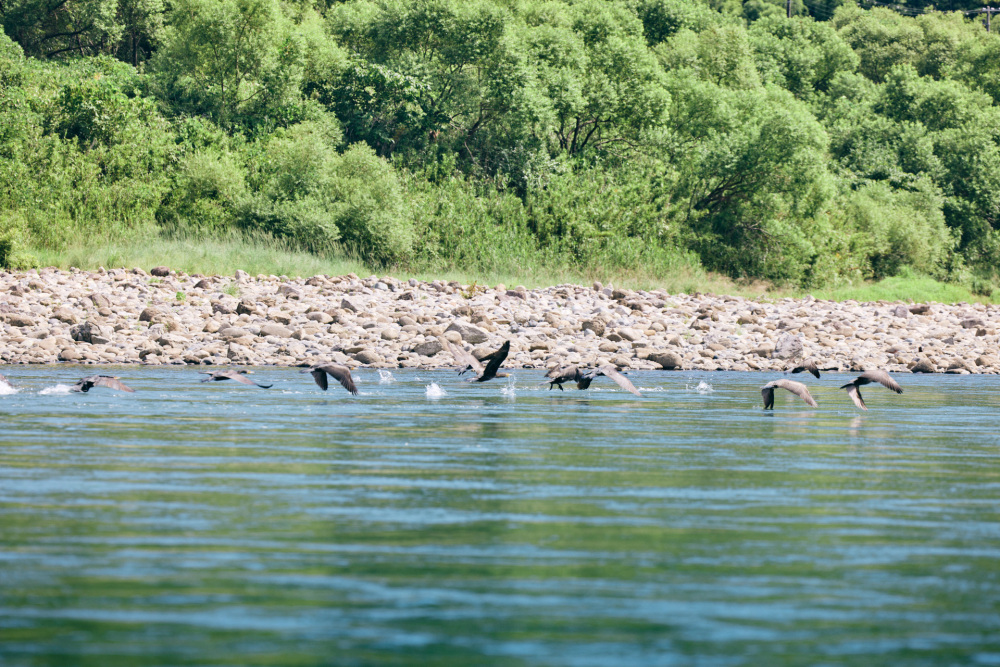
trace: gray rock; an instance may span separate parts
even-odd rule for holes
[[[893,311],[894,316],[902,318],[908,318],[910,315],[910,310],[907,306],[903,305],[897,305]]]
[[[803,344],[801,339],[798,335],[792,334],[784,334],[778,341],[772,356],[777,359],[788,360],[797,358],[801,356],[803,352]]]
[[[914,373],[936,373],[937,371],[936,367],[932,362],[925,358],[921,358],[910,366],[910,371]]]
[[[58,356],[59,360],[64,361],[77,361],[82,359],[82,354],[77,350],[73,348],[65,348],[60,351]]]
[[[352,357],[357,361],[366,365],[382,363],[384,359],[374,351],[365,349],[357,353]]]
[[[35,325],[35,319],[29,316],[21,314],[11,314],[6,317],[7,322],[13,326],[20,327],[30,327]]]
[[[110,299],[104,294],[98,293],[94,293],[88,296],[88,297],[94,305],[94,306],[98,308],[105,307],[110,307],[111,303]]]
[[[256,309],[256,304],[250,299],[245,298],[240,300],[235,309],[236,314],[244,314],[251,315],[255,313]]]
[[[141,312],[139,316],[139,322],[152,322],[157,317],[161,314],[159,310],[151,307],[147,307]]]
[[[70,334],[73,340],[83,342],[94,343],[93,339],[95,336],[104,339],[105,343],[113,337],[113,329],[105,325],[98,325],[89,321],[83,323],[75,326],[70,329]]]
[[[281,338],[290,338],[293,332],[289,329],[279,324],[273,323],[266,323],[260,327],[259,336],[273,336]]]
[[[978,318],[969,318],[961,321],[961,326],[965,329],[978,328],[985,327],[985,323],[982,319]]]
[[[317,312],[308,313],[306,316],[308,320],[316,322],[323,324],[328,324],[333,321],[334,318],[325,312],[319,311]]]
[[[235,273],[235,280],[238,282],[246,282],[250,280],[250,276],[247,272],[238,269]]]
[[[166,277],[170,275],[170,269],[165,266],[159,266],[153,267],[150,271],[150,275],[157,277]]]
[[[623,339],[630,342],[634,342],[640,339],[643,335],[634,329],[628,328],[620,328],[617,332],[619,336]]]
[[[657,352],[649,355],[648,359],[658,364],[660,364],[663,369],[670,370],[681,368],[682,362],[680,356],[672,352]]]
[[[288,299],[298,300],[301,299],[301,292],[297,289],[290,285],[284,284],[279,287],[278,292],[283,295]]]
[[[250,336],[250,333],[245,329],[238,327],[227,326],[218,331],[218,336],[224,339],[230,339],[241,338]]]
[[[234,313],[237,305],[236,299],[221,299],[212,302],[212,309],[213,313],[228,314]]]
[[[485,343],[489,338],[488,334],[483,330],[473,325],[457,321],[448,326],[446,331],[454,331],[458,333],[464,341],[472,344]]]
[[[442,351],[443,347],[439,341],[432,339],[416,345],[413,349],[414,352],[422,356],[431,357]]]
[[[357,313],[360,310],[358,306],[350,300],[346,298],[343,298],[341,304],[342,309]]]
[[[70,324],[76,324],[79,320],[75,313],[68,308],[64,307],[57,307],[53,310],[52,317],[55,319]]]

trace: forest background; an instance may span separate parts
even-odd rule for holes
[[[886,279],[921,280],[991,299],[1000,261],[1000,38],[986,30],[982,3],[955,0],[937,10],[922,1],[884,7],[829,0],[350,0],[0,0],[0,264],[8,268],[95,263],[124,266],[151,252],[210,271],[213,251],[235,263],[252,247],[278,254],[302,272],[336,263],[376,270],[479,277],[566,276],[679,284],[690,291],[727,280],[796,289],[833,289]]]

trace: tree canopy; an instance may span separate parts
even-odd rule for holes
[[[984,31],[976,2],[955,2],[948,12],[916,0],[888,6],[829,0],[786,3],[775,0],[247,0],[1,0],[0,10],[0,259],[7,266],[30,264],[31,247],[60,245],[82,230],[103,237],[163,230],[217,233],[233,228],[274,235],[315,253],[348,252],[380,265],[495,267],[529,261],[569,266],[658,267],[698,265],[739,278],[818,285],[895,275],[907,267],[942,278],[990,286],[1000,261],[1000,36]]]

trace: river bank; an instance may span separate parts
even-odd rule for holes
[[[442,350],[441,337],[470,347],[479,357],[511,339],[511,350],[505,368],[543,368],[565,364],[594,365],[607,362],[634,369],[781,371],[802,360],[813,359],[823,366],[849,370],[883,368],[896,372],[1000,373],[997,353],[1000,306],[982,304],[822,301],[809,297],[768,302],[731,296],[617,289],[597,283],[591,286],[565,285],[534,289],[370,277],[318,275],[304,280],[237,272],[233,277],[189,275],[158,267],[148,274],[141,269],[95,271],[44,269],[22,273],[0,273],[1,360],[5,363],[95,363],[296,365],[323,360],[376,368],[438,368],[453,365],[450,353]]]

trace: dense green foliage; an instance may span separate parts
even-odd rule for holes
[[[346,253],[372,265],[517,273],[518,267],[660,273],[704,267],[730,276],[812,287],[886,278],[909,270],[990,290],[1000,260],[1000,37],[983,30],[978,14],[928,11],[924,3],[905,2],[902,13],[835,0],[792,2],[793,18],[778,0],[350,0],[66,0],[56,9],[28,0],[0,3],[0,264],[22,267],[82,237],[119,241],[157,234],[226,236],[240,230],[317,254]]]

